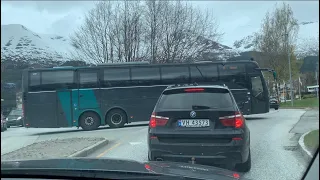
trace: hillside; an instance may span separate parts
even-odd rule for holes
[[[310,42],[310,41],[314,41],[314,39],[318,39],[319,35],[319,23],[318,21],[316,22],[304,22],[300,23],[299,28],[299,32],[297,36],[297,42],[296,40],[297,47],[296,52],[298,56],[302,58],[310,55],[314,55],[315,54],[310,54],[305,46],[308,42],[308,45],[314,44],[314,42]],[[247,51],[254,51],[254,39],[255,33],[252,34],[252,35],[244,37],[244,38],[235,41],[233,47],[234,48],[242,52]]]
[[[35,64],[38,68],[38,66],[45,67],[54,65],[58,65],[67,61],[68,61],[69,53],[72,49],[70,44],[68,38],[63,37],[58,35],[54,35],[40,34],[33,32],[24,26],[17,24],[12,24],[8,25],[1,25],[1,61],[6,62],[10,61],[11,62],[27,64]],[[200,46],[205,48],[202,51],[198,53],[196,60],[210,60],[214,59],[219,60],[226,60],[230,58],[235,56],[239,56],[238,50],[235,50],[230,47],[223,45],[209,39],[203,37],[199,37],[197,42]]]
[[[56,61],[63,62],[67,60],[68,56],[68,52],[71,48],[67,38],[60,36],[54,35],[38,34],[32,31],[21,25],[17,24],[13,24],[9,25],[1,25],[1,62],[6,61],[16,61],[30,63],[50,64]]]

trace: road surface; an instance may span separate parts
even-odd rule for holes
[[[251,132],[251,143],[252,167],[251,171],[245,174],[245,178],[256,179],[262,180],[267,179],[280,179],[285,180],[300,179],[307,166],[305,161],[297,149],[299,134],[289,133],[292,128],[298,121],[300,117],[305,111],[297,109],[293,110],[287,109],[282,109],[270,112],[266,114],[246,116],[247,122]],[[21,145],[16,145],[20,142],[25,145],[33,142],[56,138],[79,137],[105,137],[111,141],[107,146],[100,149],[96,152],[90,155],[90,157],[103,158],[127,159],[141,161],[147,161],[147,123],[139,123],[120,129],[111,129],[103,127],[95,131],[82,131],[75,128],[41,129],[11,128],[7,131],[1,133],[1,155],[3,152],[9,152]]]

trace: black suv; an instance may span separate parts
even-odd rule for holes
[[[169,87],[163,91],[156,105],[149,121],[148,138],[148,159],[151,161],[170,161],[189,162],[194,163],[224,165],[228,168],[243,172],[249,171],[251,167],[250,142],[250,132],[246,124],[245,119],[241,113],[230,90],[225,86],[189,86],[177,86]]]
[[[274,97],[270,97],[270,101],[269,99],[270,103],[270,108],[275,108],[273,109],[277,110],[279,109],[279,105],[278,100]]]

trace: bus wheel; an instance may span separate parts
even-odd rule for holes
[[[81,114],[80,120],[79,122],[82,129],[86,131],[94,130],[98,128],[100,125],[100,119],[96,113],[90,112],[85,112],[82,116]]]
[[[114,109],[110,111],[107,115],[106,120],[108,125],[112,128],[120,128],[124,126],[124,125],[127,121],[127,117],[123,110],[118,109]]]

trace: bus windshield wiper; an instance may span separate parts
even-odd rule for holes
[[[201,105],[192,105],[192,109],[194,110],[199,109],[214,109],[214,107],[205,106]]]

